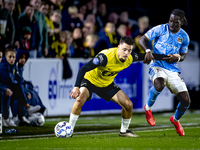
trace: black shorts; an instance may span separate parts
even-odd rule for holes
[[[82,81],[81,86],[82,87],[86,87],[88,90],[90,95],[88,99],[86,100],[89,101],[91,99],[92,95],[93,92],[97,94],[100,97],[106,100],[107,101],[109,101],[120,89],[121,91],[120,87],[119,87],[115,84],[113,82],[109,85],[106,87],[97,87],[88,80],[84,78]]]

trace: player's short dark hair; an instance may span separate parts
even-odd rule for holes
[[[183,25],[187,25],[188,24],[187,20],[185,16],[185,12],[183,10],[177,9],[173,9],[175,10],[172,10],[171,14],[173,14],[180,17],[181,21],[182,21]]]
[[[121,38],[119,44],[121,44],[125,43],[129,45],[133,45],[134,43],[134,41],[131,37],[125,36]]]
[[[15,52],[16,54],[15,47],[11,45],[6,45],[5,48],[5,57],[7,53],[10,52]]]

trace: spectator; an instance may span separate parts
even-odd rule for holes
[[[83,19],[85,19],[87,14],[87,4],[86,6],[85,2],[80,2],[78,6],[77,5],[78,9],[78,13],[83,15]]]
[[[118,21],[119,17],[117,13],[115,12],[113,12],[109,14],[108,18],[108,22],[110,22],[116,25],[114,26],[117,26]]]
[[[93,8],[91,0],[87,0],[86,2],[87,10],[87,14],[91,14],[93,10],[92,11]]]
[[[120,24],[117,29],[117,40],[119,41],[121,38],[122,37],[126,36],[126,25],[124,24]]]
[[[49,4],[48,17],[49,17],[52,11],[55,10],[56,10],[55,5],[50,1],[47,3]],[[44,0],[44,2],[45,2],[45,1]]]
[[[23,50],[18,50],[17,53],[16,62],[16,66],[19,73],[18,74],[18,75],[20,82],[24,88],[24,91],[27,97],[27,103],[32,106],[36,106],[38,105],[42,108],[39,111],[42,113],[44,113],[45,107],[42,103],[41,99],[40,98],[37,93],[37,92],[34,91],[32,83],[24,80],[23,77],[23,68],[29,57],[29,53],[27,51]],[[12,103],[11,104],[12,110],[11,108],[14,117],[13,118],[14,121],[17,126],[19,122],[19,120],[17,115],[18,113],[17,106],[18,100],[15,100],[13,97],[11,100]],[[27,113],[26,109],[24,109],[23,116],[24,119],[26,115],[27,115]],[[27,120],[28,124],[29,123],[28,121],[30,120]]]
[[[129,15],[127,11],[122,11],[124,12],[121,12],[120,16],[119,14],[118,25],[116,26],[119,26],[119,24],[123,24],[122,23],[126,25],[126,34],[127,36],[131,36],[131,29],[129,25],[129,20],[128,22],[129,18]]]
[[[18,23],[19,33],[21,33],[19,37],[19,41],[20,41],[22,47],[19,48],[23,49],[23,45],[24,37],[23,33],[24,33],[23,29],[26,29],[23,27],[28,27],[30,28],[32,32],[31,33],[31,37],[29,41],[29,45],[30,57],[33,58],[37,58],[37,54],[39,49],[40,49],[41,45],[40,40],[41,36],[40,35],[40,31],[38,22],[35,17],[34,14],[34,9],[31,5],[27,5],[25,9],[24,13],[19,16]]]
[[[33,6],[35,11],[34,12],[34,16],[38,22],[39,26],[40,36],[40,46],[37,52],[37,57],[46,57],[48,54],[48,37],[46,23],[44,14],[39,11],[40,6],[41,4],[41,0],[30,0],[30,5],[32,5]]]
[[[61,12],[63,8],[62,2],[63,4],[63,0],[57,0],[56,3],[56,4],[58,7]]]
[[[91,35],[87,35],[85,39],[85,42],[83,43],[84,47],[85,48],[83,57],[86,58],[96,57],[95,56],[96,54],[94,50],[94,47],[98,39],[98,37],[96,35],[92,34]]]
[[[49,13],[49,8],[50,10],[49,6],[49,3],[48,3],[44,1],[41,3],[41,5],[39,11],[43,13],[45,16],[46,23],[48,35],[48,44],[51,45],[52,43],[52,42],[56,40],[55,36],[54,31],[54,24],[52,20],[51,22],[51,20],[48,13]],[[59,30],[57,31],[56,29],[55,31],[57,32],[61,31]]]
[[[94,48],[94,49],[96,53],[100,52],[103,49],[107,49],[112,48],[112,47],[117,45],[118,41],[117,42],[117,37],[115,31],[115,25],[113,23],[110,22],[106,23],[106,24],[105,28],[101,29],[99,32],[99,39],[96,44]]]
[[[24,89],[20,83],[19,79],[18,81],[16,80],[17,74],[14,73],[17,73],[15,64],[16,54],[15,50],[11,47],[7,47],[5,51],[5,58],[3,57],[2,61],[0,64],[0,90],[3,91],[3,112],[0,113],[3,113],[3,125],[6,126],[16,126],[13,121],[8,118],[9,114],[8,107],[9,109],[10,103],[10,99],[12,95],[18,99],[18,113],[20,121],[25,122],[26,122],[26,119],[23,118],[23,108],[21,107],[25,106],[29,115],[30,115],[34,112],[38,111],[40,108],[40,106],[38,106],[34,107],[29,105],[26,101],[26,97],[24,91]]]
[[[61,12],[63,8],[62,4],[63,0],[50,0],[50,2],[54,5],[54,9],[59,9]]]
[[[101,30],[103,28],[104,28],[107,22],[107,16],[106,3],[102,2],[100,4],[99,2],[98,9],[96,15],[97,28],[97,32]]]
[[[70,16],[71,20],[71,22],[69,22],[70,27],[69,25],[69,30],[72,31],[76,28],[82,28],[83,26],[83,24],[79,17],[78,12],[78,8],[75,6],[71,6],[68,8],[68,12]]]
[[[61,30],[62,32],[61,18],[61,12],[58,8],[57,10],[52,11],[50,15],[50,19],[53,23],[54,27],[55,40],[58,40],[59,38],[59,34]],[[52,43],[54,41],[53,39]]]
[[[72,34],[73,38],[73,40],[72,45],[74,49],[74,53],[73,57],[77,57],[75,58],[79,57],[83,57],[84,50],[83,41],[82,30],[79,28],[75,28]]]
[[[84,27],[82,29],[83,37],[84,39],[87,35],[91,34],[94,34],[94,27],[95,29],[94,25],[95,26],[93,22],[91,22],[85,21],[84,23]]]
[[[20,42],[20,49],[26,50],[28,53],[30,49],[30,42],[32,31],[30,27],[26,26],[22,28],[22,38]]]
[[[74,54],[74,49],[72,45],[73,38],[72,37],[72,33],[71,32],[66,30],[67,31],[62,31],[65,33],[66,41],[65,42],[67,46],[66,54],[68,54],[68,57],[72,57]]]
[[[97,32],[96,28],[97,30],[96,19],[94,14],[88,14],[86,17],[85,22],[91,22],[93,25],[93,31],[88,34],[91,34],[96,33]]]
[[[58,58],[62,58],[62,60],[64,56],[67,48],[66,41],[66,36],[64,31],[63,31],[59,33],[59,39],[53,42],[50,48],[50,56],[54,58],[56,57]]]
[[[94,14],[94,16],[97,12],[97,0],[87,0],[86,3],[87,8],[87,12],[85,13],[90,14]]]
[[[116,34],[115,29],[115,25],[113,23],[110,22],[106,23],[106,25],[103,31],[102,29],[100,32],[100,36],[105,37],[107,37],[108,41],[113,46],[111,47],[116,47],[118,43]]]
[[[18,17],[17,13],[14,13],[15,5],[16,1],[14,0],[5,0],[4,3],[4,8],[8,9],[12,17],[15,28],[15,30],[14,43],[17,48],[19,48],[20,44],[19,46],[19,41],[17,40],[19,40],[18,36],[19,38],[18,24],[17,25]]]
[[[14,40],[15,32],[15,28],[14,23],[12,17],[10,13],[6,8],[2,8],[3,4],[3,2],[4,1],[0,0],[0,48],[2,48],[3,49],[6,44],[13,44]]]
[[[149,20],[150,19],[146,16],[143,16],[139,18],[138,21],[138,28],[137,28],[133,31],[132,32],[132,38],[134,39],[136,46],[136,51],[140,52],[141,53],[145,53],[145,52],[140,46],[138,42],[141,37],[150,29]],[[152,49],[152,44],[150,41],[148,44],[149,49]]]

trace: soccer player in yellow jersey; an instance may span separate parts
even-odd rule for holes
[[[75,86],[69,95],[73,97],[72,98],[76,99],[72,107],[69,122],[74,130],[74,128],[77,120],[81,112],[82,107],[86,101],[91,99],[92,93],[93,92],[107,101],[112,101],[116,103],[122,107],[122,117],[121,128],[118,136],[127,137],[139,137],[130,130],[128,129],[131,119],[133,108],[133,103],[128,97],[118,86],[113,83],[115,76],[121,71],[130,66],[132,62],[144,59],[145,54],[139,54],[132,52],[134,41],[129,37],[126,36],[121,38],[118,47],[104,50],[99,53],[96,57],[92,59],[79,70],[76,81]],[[153,57],[156,59],[162,59],[166,56],[157,55]]]

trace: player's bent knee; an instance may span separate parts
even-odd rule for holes
[[[188,98],[186,99],[181,103],[186,107],[189,107],[191,103],[191,102],[190,98]]]
[[[125,109],[128,111],[132,111],[133,107],[133,104],[131,100],[128,100],[126,104]]]
[[[76,100],[77,105],[82,107],[86,101],[87,99],[87,94],[81,93],[77,99]]]

